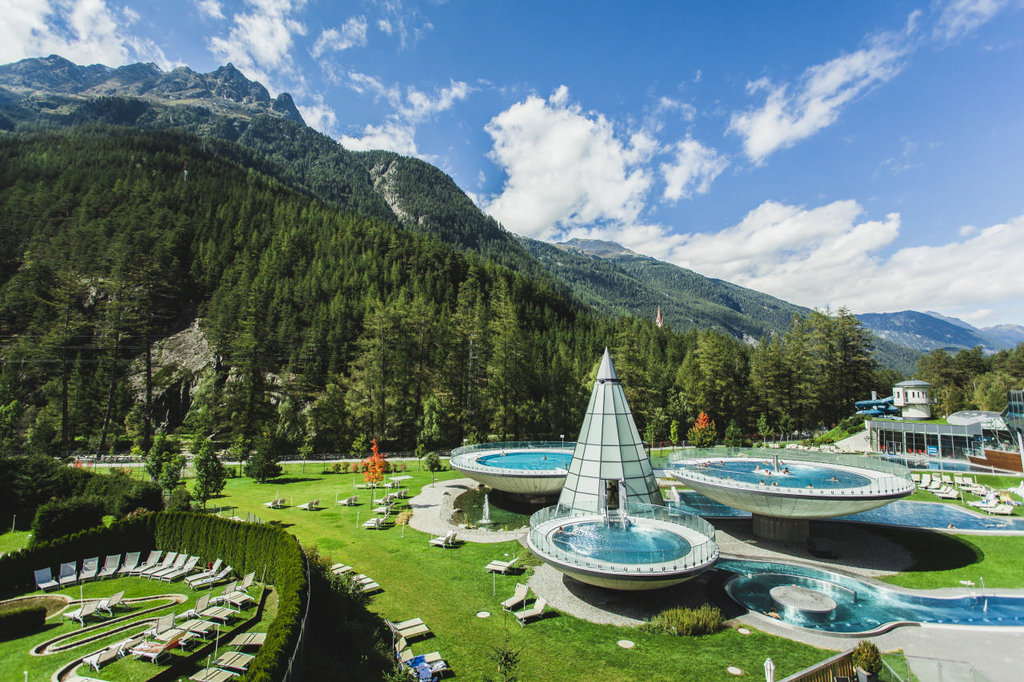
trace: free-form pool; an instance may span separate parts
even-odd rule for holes
[[[668,562],[685,556],[691,549],[690,543],[681,535],[659,527],[633,524],[606,523],[602,521],[585,521],[565,525],[552,532],[551,541],[561,550],[592,559],[624,564],[650,564]]]
[[[966,596],[951,598],[927,597],[889,589],[838,574],[797,565],[741,560],[719,560],[717,568],[735,575],[726,583],[726,590],[733,599],[747,608],[805,628],[846,633],[869,632],[889,623],[908,622],[965,625],[1008,626],[1024,626],[1024,597],[995,596],[976,591]],[[791,585],[821,593],[832,599],[836,605],[833,611],[808,613],[781,605],[772,596],[771,589]]]
[[[572,459],[572,452],[531,451],[518,451],[489,454],[480,456],[476,459],[477,463],[486,466],[507,469],[537,471],[546,470],[567,469]]]

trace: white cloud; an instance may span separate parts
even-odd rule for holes
[[[258,80],[270,89],[275,89],[272,84],[276,82],[275,73],[301,79],[294,69],[291,53],[294,35],[306,35],[305,25],[291,16],[305,4],[305,0],[247,0],[248,12],[235,14],[227,36],[217,36],[209,39],[209,49],[218,59],[232,63],[250,78]]]
[[[669,235],[653,233],[642,243],[623,240],[624,245],[712,277],[716,277],[810,307],[846,306],[855,312],[940,309],[962,317],[977,316],[980,306],[1021,318],[1020,292],[1024,287],[1024,271],[1010,259],[991,258],[994,251],[1014,253],[1024,248],[1024,215],[985,229],[964,226],[959,240],[932,247],[906,247],[883,256],[882,250],[892,245],[899,236],[901,216],[891,213],[882,220],[863,220],[863,208],[856,201],[839,201],[811,209],[766,201],[746,215],[740,223],[715,233]],[[980,316],[990,320],[996,312]]]
[[[466,82],[450,81],[449,85],[430,95],[410,85],[404,89],[397,85],[387,85],[374,76],[350,71],[346,84],[359,94],[371,94],[376,98],[385,100],[392,110],[383,124],[366,124],[359,135],[346,135],[339,139],[344,147],[355,150],[383,149],[406,155],[418,155],[415,139],[417,126],[435,115],[449,110],[458,102],[466,98],[474,90]]]
[[[213,19],[224,19],[225,17],[220,0],[195,0],[195,4],[201,15]]]
[[[319,58],[325,51],[343,51],[355,47],[361,47],[367,45],[367,22],[364,16],[350,18],[338,29],[331,28],[323,31],[314,44],[312,51],[313,58]]]
[[[174,67],[154,41],[137,38],[125,29],[139,16],[131,10],[113,10],[102,0],[8,0],[4,3],[3,20],[0,24],[0,63],[7,63],[30,57],[45,56],[56,53],[76,63],[118,66],[136,61],[153,61],[163,68]]]
[[[973,32],[977,28],[991,19],[1000,11],[1009,5],[1009,0],[951,0],[944,6],[936,24],[934,32],[935,37],[942,40],[951,41]]]
[[[418,154],[415,141],[415,127],[391,119],[382,125],[365,125],[360,136],[352,136],[344,135],[338,140],[345,148],[357,151],[364,151],[382,149],[413,157]]]
[[[533,95],[494,117],[485,127],[494,142],[489,157],[504,169],[507,178],[502,191],[487,204],[486,210],[514,232],[540,238],[549,238],[561,231],[588,230],[605,223],[622,230],[637,227],[652,180],[650,173],[637,164],[650,153],[650,137],[632,137],[628,143],[617,136],[611,123],[602,115],[586,113],[568,101],[568,89],[562,86],[548,100]]]
[[[399,40],[399,48],[403,50],[417,42],[433,29],[433,25],[427,20],[423,18],[418,8],[414,6],[406,7],[403,0],[377,0],[376,4],[379,8],[383,16],[376,22],[379,30],[389,36],[397,35]]]
[[[868,89],[891,79],[903,69],[902,60],[907,48],[893,33],[876,37],[868,47],[806,69],[796,86],[774,85],[764,78],[748,83],[748,92],[768,91],[765,103],[758,108],[733,113],[728,130],[743,137],[744,151],[754,163],[759,164],[777,150],[789,147],[835,122],[844,106]]]
[[[321,95],[317,95],[313,97],[313,103],[306,105],[296,105],[307,125],[323,133],[333,136],[337,123],[337,116],[333,109],[325,103]]]
[[[674,161],[660,164],[660,169],[665,179],[666,185],[663,195],[664,200],[675,202],[682,198],[690,198],[693,193],[706,194],[715,178],[729,166],[728,157],[688,137],[673,146],[675,156]]]

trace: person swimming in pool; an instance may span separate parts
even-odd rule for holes
[[[832,477],[828,479],[830,483],[831,482],[837,483],[840,481],[839,480],[834,474]]]

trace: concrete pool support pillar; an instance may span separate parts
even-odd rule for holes
[[[765,516],[757,514],[752,514],[754,536],[766,539],[783,542],[793,542],[802,543],[807,541],[810,536],[808,519],[794,518],[782,518]]]

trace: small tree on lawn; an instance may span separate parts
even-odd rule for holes
[[[678,420],[673,419],[670,424],[670,440],[673,445],[678,444],[679,440],[679,424]]]
[[[158,434],[149,450],[144,457],[144,466],[152,481],[160,483],[164,468],[170,463],[175,453],[176,448],[174,444],[166,438],[165,434]]]
[[[282,468],[276,459],[269,434],[264,433],[257,441],[255,450],[245,465],[245,472],[247,476],[256,479],[258,483],[263,483],[282,474]]]
[[[351,446],[350,453],[353,456],[363,458],[366,453],[370,450],[370,443],[369,439],[364,433],[355,438]]]
[[[364,477],[364,481],[373,485],[377,485],[383,481],[384,475],[388,470],[388,464],[385,453],[380,451],[375,438],[371,442],[371,456],[363,460]]]
[[[717,438],[717,432],[713,421],[711,421],[706,412],[701,411],[693,427],[688,431],[687,436],[688,441],[693,445],[697,447],[709,447],[713,446]]]
[[[757,424],[758,433],[762,436],[764,442],[766,442],[768,437],[773,433],[767,417],[765,413],[762,413],[758,419]]]
[[[731,447],[737,447],[742,445],[742,435],[741,430],[734,419],[729,422],[724,433],[724,445]]]
[[[220,493],[225,486],[227,475],[226,469],[213,449],[211,442],[207,439],[200,436],[196,439],[202,441],[198,448],[198,453],[194,462],[196,479],[194,487],[195,498],[201,502],[205,508],[207,500]]]

